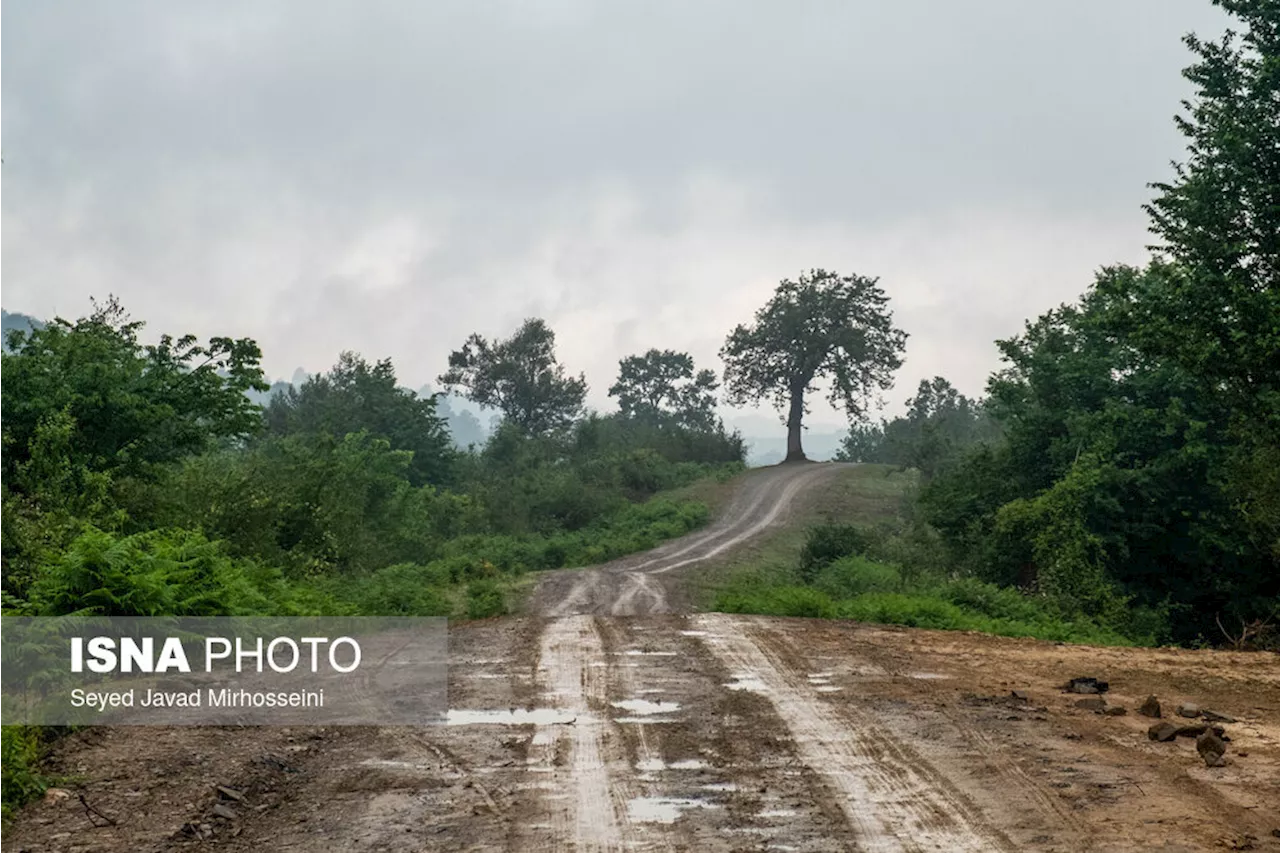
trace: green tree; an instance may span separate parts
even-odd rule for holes
[[[440,376],[438,381],[450,390],[456,389],[468,399],[480,405],[499,409],[506,420],[528,435],[539,435],[569,426],[581,414],[587,390],[585,376],[571,377],[557,361],[554,351],[555,333],[540,319],[527,319],[511,338],[491,342],[476,334],[471,335],[460,349],[449,355],[449,370]]]
[[[1238,512],[1247,520],[1249,535],[1280,560],[1280,477],[1273,476],[1280,446],[1280,4],[1275,0],[1214,0],[1244,26],[1214,42],[1189,35],[1184,39],[1197,60],[1183,72],[1195,87],[1194,97],[1183,103],[1185,114],[1175,120],[1188,142],[1188,158],[1175,165],[1174,180],[1152,185],[1159,192],[1147,209],[1160,244],[1154,247],[1170,260],[1157,275],[1141,280],[1142,289],[1125,293],[1131,339],[1146,354],[1178,364],[1233,410],[1232,431],[1236,448],[1226,466]]]
[[[1280,435],[1280,3],[1275,0],[1214,0],[1244,24],[1243,33],[1229,32],[1219,41],[1207,41],[1190,34],[1184,40],[1198,60],[1183,72],[1196,88],[1194,99],[1182,102],[1187,115],[1175,118],[1188,143],[1188,159],[1175,165],[1175,180],[1152,184],[1159,194],[1146,208],[1160,242],[1155,248],[1176,262],[1165,274],[1144,282],[1150,289],[1138,303],[1137,340],[1145,351],[1170,359],[1265,425],[1274,437]]]
[[[1235,494],[1227,473],[1236,449],[1231,428],[1232,409],[1177,363],[1155,359],[1135,346],[1130,334],[1132,295],[1148,289],[1147,277],[1164,274],[1159,263],[1149,270],[1108,267],[1078,305],[1063,306],[1028,324],[1023,335],[999,343],[1006,367],[990,378],[988,406],[1004,428],[1004,441],[996,447],[984,445],[927,487],[922,497],[927,517],[950,545],[957,564],[998,582],[1016,582],[1054,593],[1081,606],[1114,610],[1121,596],[1152,609],[1171,607],[1180,615],[1171,627],[1177,640],[1216,635],[1215,617],[1261,618],[1274,608],[1280,582],[1274,561],[1247,533],[1246,519],[1233,509]]]
[[[753,325],[739,325],[730,333],[720,354],[726,363],[725,382],[729,402],[738,404],[768,400],[787,411],[788,443],[787,461],[804,460],[801,437],[802,419],[807,412],[805,397],[820,379],[830,381],[830,404],[844,408],[852,420],[862,420],[872,394],[892,387],[892,374],[901,364],[907,334],[893,326],[887,296],[872,277],[845,276],[819,269],[801,275],[798,281],[782,280],[769,302],[757,312]]]
[[[11,351],[0,355],[5,382],[3,398],[4,478],[13,492],[40,493],[41,449],[56,439],[63,459],[58,471],[77,470],[135,476],[147,474],[154,466],[206,450],[222,440],[244,439],[261,428],[261,410],[246,397],[246,391],[266,389],[259,363],[262,354],[254,340],[216,337],[201,346],[193,335],[176,339],[164,334],[156,345],[143,345],[137,338],[143,323],[131,321],[114,296],[74,323],[59,318],[42,328],[10,333],[7,343]]]
[[[713,371],[708,369],[696,371],[692,357],[688,353],[651,349],[643,355],[631,356],[620,360],[618,381],[609,389],[609,396],[617,398],[622,416],[657,424],[669,421],[685,427],[700,429],[714,428],[717,420],[714,410],[719,383]]]
[[[437,397],[420,397],[413,391],[397,386],[395,370],[389,359],[372,364],[357,354],[345,351],[329,373],[312,377],[299,386],[288,386],[273,395],[265,413],[268,432],[273,435],[308,434],[312,435],[327,434],[339,439],[348,434],[366,431],[372,436],[387,440],[393,449],[411,451],[413,455],[407,470],[410,481],[415,485],[446,482],[450,479],[454,453],[445,420],[437,414]]]

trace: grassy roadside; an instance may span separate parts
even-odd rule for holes
[[[693,597],[703,608],[723,612],[846,619],[933,629],[975,631],[1000,635],[1103,645],[1131,645],[1149,642],[1138,624],[1123,632],[1042,596],[1030,596],[1016,590],[946,573],[937,543],[922,526],[909,523],[909,500],[916,481],[914,473],[885,465],[865,465],[853,468],[806,495],[783,531],[738,551],[694,579]]]

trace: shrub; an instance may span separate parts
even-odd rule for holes
[[[59,615],[81,613],[108,616],[143,616],[176,615],[207,616],[281,614],[291,611],[291,594],[280,573],[249,560],[237,560],[227,556],[221,543],[208,541],[200,532],[177,529],[162,530],[122,537],[92,528],[75,539],[66,551],[42,567],[38,578],[31,586],[26,609],[36,615]]]
[[[360,614],[391,616],[448,616],[454,606],[449,597],[435,585],[447,583],[449,578],[447,570],[412,564],[399,564],[377,570],[354,586],[357,591],[355,603]]]
[[[467,616],[471,619],[479,619],[502,615],[507,612],[505,597],[502,590],[496,582],[491,580],[478,580],[467,585]]]
[[[870,592],[894,592],[902,588],[902,577],[898,567],[889,564],[877,562],[858,556],[851,556],[836,560],[822,569],[815,580],[814,586],[835,598],[850,598]]]
[[[0,792],[3,804],[3,816],[5,820],[9,819],[12,810],[42,795],[48,786],[49,780],[38,772],[37,765],[42,750],[41,731],[38,727],[7,725],[0,728],[0,766],[2,770],[0,781]]]
[[[832,562],[843,557],[865,553],[872,543],[872,537],[863,529],[852,525],[827,524],[809,528],[801,554],[799,569],[801,577],[808,582],[813,580],[821,569]]]

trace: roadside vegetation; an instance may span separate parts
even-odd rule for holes
[[[1079,643],[1114,645],[1152,644],[1159,618],[1149,618],[1144,626],[1133,622],[1135,614],[1127,611],[1124,624],[1117,625],[1081,612],[1069,602],[1010,586],[1002,586],[950,570],[942,541],[932,529],[912,517],[920,482],[919,472],[899,466],[868,464],[852,469],[811,498],[811,506],[798,529],[721,568],[702,596],[709,608],[725,612],[853,620],[941,630],[960,630]]]
[[[705,480],[724,480],[743,469],[744,445],[714,414],[716,380],[684,354],[655,351],[624,360],[612,394],[625,400],[622,411],[607,416],[584,410],[585,380],[567,376],[556,360],[551,329],[531,319],[509,340],[489,342],[474,335],[452,358],[442,383],[502,412],[502,424],[484,446],[458,451],[433,395],[424,397],[399,386],[393,364],[343,352],[331,371],[273,393],[263,407],[251,395],[266,390],[255,341],[163,336],[153,345],[140,340],[141,328],[113,298],[74,322],[60,318],[10,331],[3,356],[3,611],[5,615],[399,615],[486,618],[507,612],[515,590],[530,572],[598,563],[648,548],[707,523],[709,508],[702,502],[663,494]],[[6,809],[39,793],[44,783],[34,767],[49,729],[3,728],[3,795]]]
[[[920,480],[906,497],[899,530],[868,529],[866,518],[853,513],[811,530],[802,556],[734,575],[715,601],[723,610],[838,617],[1086,642],[1168,643],[1274,649],[1280,645],[1280,80],[1280,18],[1273,0],[1218,0],[1237,31],[1215,42],[1186,37],[1195,61],[1184,73],[1195,89],[1177,125],[1187,138],[1188,154],[1146,207],[1157,243],[1147,266],[1104,266],[1080,299],[1028,322],[1022,334],[997,342],[1005,366],[990,377],[983,400],[967,400],[942,376],[922,382],[905,416],[872,425],[855,418],[840,458],[915,470]]]

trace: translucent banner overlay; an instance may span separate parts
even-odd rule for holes
[[[0,709],[4,724],[71,725],[417,725],[444,723],[447,709],[447,620],[438,618],[373,617],[117,618],[67,616],[48,618],[0,618]]]

